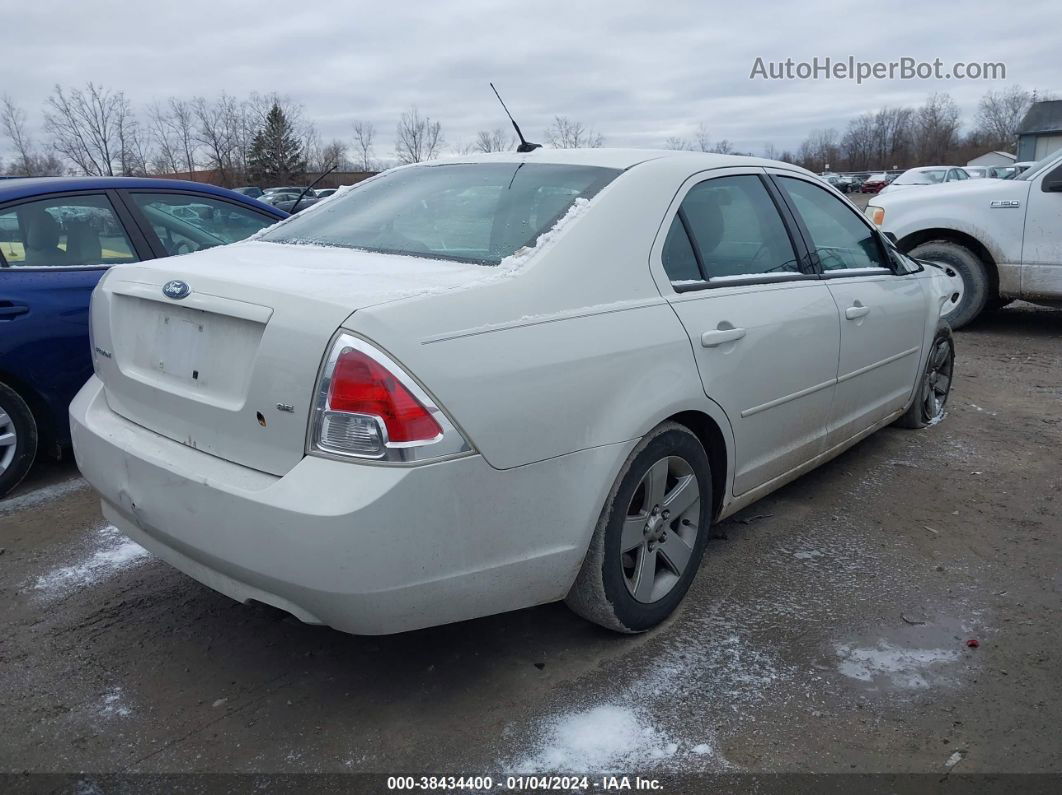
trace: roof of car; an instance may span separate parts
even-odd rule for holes
[[[804,171],[791,164],[755,157],[677,150],[602,148],[580,149],[553,149],[541,148],[529,153],[504,152],[462,155],[433,161],[421,165],[482,162],[517,162],[579,165],[626,169],[644,162],[667,159],[683,159],[701,168],[717,168],[729,166],[775,166]]]
[[[108,177],[37,177],[6,179],[0,180],[0,201],[71,191],[116,189],[121,188],[133,189],[192,190],[224,197],[271,210],[276,214],[276,209],[236,192],[208,184],[174,179],[129,177]]]

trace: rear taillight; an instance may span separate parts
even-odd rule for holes
[[[364,340],[343,331],[334,340],[319,377],[308,452],[334,456],[373,459],[396,462],[418,462],[470,451],[470,446],[428,394],[388,356]]]

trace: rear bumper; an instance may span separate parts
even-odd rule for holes
[[[182,445],[125,420],[109,409],[101,381],[93,376],[70,406],[74,453],[82,473],[101,495],[104,515],[129,536],[181,571],[241,602],[256,600],[284,609],[303,620],[361,634],[386,634],[507,611],[564,598],[578,570],[609,487],[634,442],[592,449],[509,470],[494,470],[478,455],[417,467],[374,466],[306,457],[282,478],[262,473]]]

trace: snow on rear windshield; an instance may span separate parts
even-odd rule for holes
[[[394,254],[449,259],[493,266],[526,246],[531,246],[565,214],[577,199],[589,199],[620,174],[619,170],[587,166],[523,163],[479,163],[471,164],[425,165],[397,170],[361,185],[273,228],[259,238],[268,242],[338,246]]]
[[[946,175],[947,169],[926,169],[924,170],[913,170],[905,173],[898,178],[894,184],[934,184],[942,182]]]

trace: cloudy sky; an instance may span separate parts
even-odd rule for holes
[[[1012,83],[1062,94],[1062,5],[1055,0],[1012,2],[835,2],[806,0],[796,3],[583,1],[507,3],[470,0],[385,2],[184,0],[174,3],[39,0],[31,3],[0,0],[5,28],[1,91],[12,96],[38,125],[43,104],[55,84],[78,85],[90,80],[124,92],[138,107],[166,97],[277,91],[302,104],[325,138],[348,138],[352,119],[373,121],[379,132],[378,155],[389,155],[396,119],[410,104],[442,122],[446,143],[455,148],[471,141],[477,131],[505,122],[486,82],[493,79],[530,139],[541,139],[553,115],[565,115],[595,127],[611,146],[661,146],[669,136],[690,136],[702,122],[714,140],[728,138],[742,151],[795,147],[811,128],[843,127],[852,116],[888,104],[917,104],[932,91],[950,91],[969,120],[983,91]],[[906,56],[925,61],[1004,62],[1007,80],[872,80],[861,85],[845,80],[766,81],[748,78],[757,57],[770,61],[848,58],[890,62]]]

